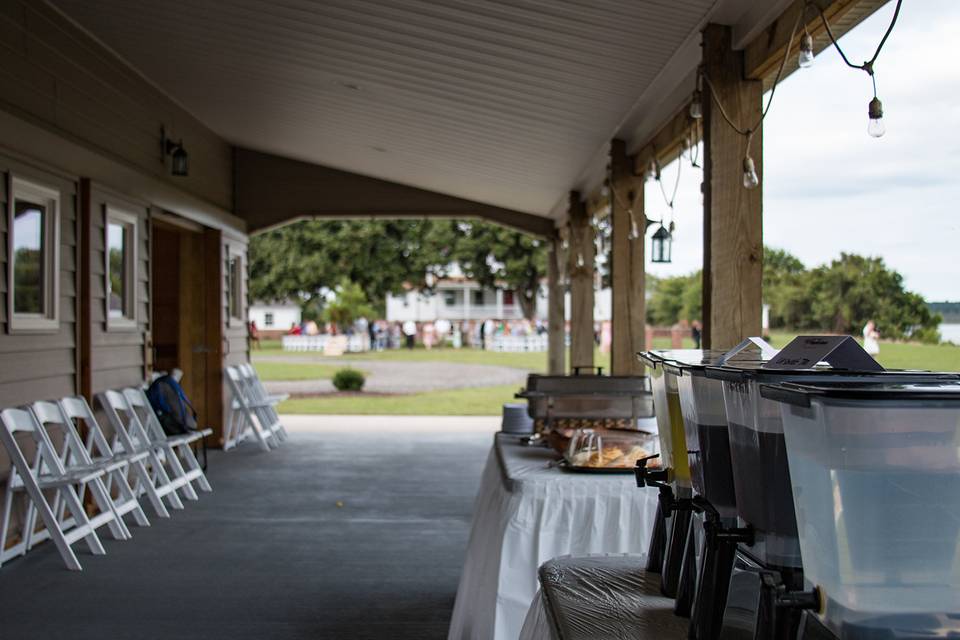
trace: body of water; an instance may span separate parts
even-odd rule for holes
[[[960,323],[944,323],[939,326],[942,341],[948,341],[958,345],[960,345]]]

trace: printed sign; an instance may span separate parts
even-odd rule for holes
[[[884,371],[883,367],[875,360],[850,336],[798,336],[763,367],[768,369],[789,370],[813,368],[824,361],[834,369],[862,371]]]

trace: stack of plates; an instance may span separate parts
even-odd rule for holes
[[[505,433],[522,434],[528,434],[533,433],[534,428],[534,424],[527,412],[527,405],[518,403],[506,403],[503,405],[502,426],[501,431]]]

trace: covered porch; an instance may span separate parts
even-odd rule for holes
[[[66,632],[78,640],[111,638],[302,639],[331,638],[445,638],[463,561],[478,479],[498,421],[494,418],[312,416],[285,418],[291,440],[271,455],[268,466],[254,445],[211,455],[208,475],[216,491],[168,520],[153,519],[149,528],[136,528],[134,542],[105,541],[107,556],[81,555],[83,573],[65,572],[54,545],[46,544],[5,567],[0,585],[0,627],[8,638],[56,637]]]
[[[703,347],[725,350],[761,332],[764,94],[797,68],[798,52],[813,55],[886,4],[886,0],[727,0],[560,2],[280,1],[0,0],[6,90],[0,104],[0,203],[0,267],[0,410],[75,396],[91,402],[114,389],[138,389],[157,372],[180,369],[213,446],[230,447],[230,420],[239,415],[231,373],[250,362],[247,246],[251,236],[304,218],[411,218],[484,219],[532,234],[547,248],[548,372],[560,376],[594,365],[594,295],[599,273],[598,228],[610,228],[607,273],[612,291],[611,373],[640,380],[648,371],[636,355],[646,349],[646,264],[654,236],[648,231],[643,183],[660,178],[660,168],[700,146],[703,172]],[[214,452],[208,474],[213,491],[166,518],[134,530],[133,542],[106,542],[107,556],[82,556],[83,572],[66,572],[53,545],[42,544],[0,567],[0,634],[20,639],[69,634],[76,638],[494,638],[492,619],[468,623],[464,632],[449,627],[481,475],[499,420],[397,417],[307,419],[283,416],[290,441]],[[645,548],[648,536],[633,535],[656,509],[654,491],[639,495],[630,478],[606,479],[606,488],[590,495],[599,503],[616,493],[609,529]],[[35,249],[45,267],[32,279],[16,280],[22,212],[45,221]],[[509,622],[517,632],[533,591],[527,587]],[[554,464],[537,460],[534,469],[572,487]],[[17,293],[33,287],[38,301],[24,303]],[[0,452],[0,484],[11,465]],[[11,541],[29,538],[15,521]]]

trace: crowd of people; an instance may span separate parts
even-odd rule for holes
[[[350,326],[340,327],[332,323],[321,325],[311,320],[292,325],[288,331],[287,335],[368,335],[370,349],[378,351],[403,348],[413,349],[419,343],[427,349],[448,347],[457,348],[467,347],[486,348],[490,341],[499,336],[514,336],[523,337],[546,334],[546,324],[539,320],[532,321],[525,319],[508,321],[489,319],[482,321],[452,321],[445,319],[419,322],[408,320],[403,322],[360,318]],[[252,342],[259,343],[259,332],[255,323],[251,321],[249,329]]]

